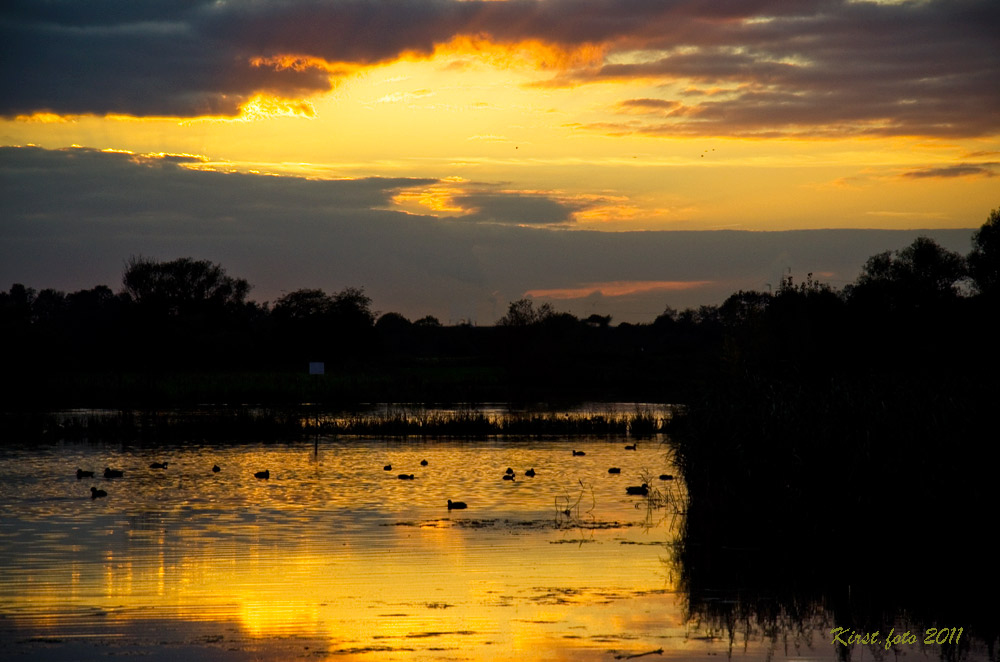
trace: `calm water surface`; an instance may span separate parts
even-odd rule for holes
[[[151,660],[492,660],[611,660],[662,649],[665,656],[696,659],[730,653],[728,637],[686,621],[670,557],[678,522],[673,506],[650,508],[645,498],[626,495],[625,487],[650,477],[662,496],[681,504],[681,484],[656,478],[673,471],[663,439],[639,440],[637,451],[625,451],[625,438],[450,441],[319,438],[316,443],[152,446],[82,444],[0,447],[0,645],[10,659],[71,660],[135,654]],[[734,654],[742,658],[834,659],[820,622],[815,635],[792,642],[740,642]],[[124,470],[124,478],[107,480],[100,476],[105,466]],[[467,501],[468,510],[447,510],[447,499]],[[76,469],[93,470],[98,479],[76,479]],[[108,491],[107,498],[90,499],[91,486]],[[518,474],[513,482],[501,480],[507,466]],[[269,469],[270,480],[256,480],[253,473]],[[150,469],[149,463],[166,461],[167,470]]]

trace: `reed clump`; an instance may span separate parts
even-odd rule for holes
[[[413,411],[396,411],[378,414],[357,414],[342,416],[337,415],[320,418],[311,423],[306,419],[305,424],[312,431],[327,434],[345,434],[395,436],[451,436],[474,437],[497,436],[563,436],[585,435],[589,436],[634,435],[655,435],[663,429],[663,418],[645,410],[634,413],[598,413],[514,412],[492,413],[472,408],[448,412],[419,410]]]
[[[375,412],[326,412],[310,406],[283,408],[232,406],[160,411],[135,409],[13,413],[1,415],[0,424],[4,438],[23,441],[80,440],[168,440],[172,441],[290,439],[319,434],[397,437],[456,437],[471,438],[521,436],[651,436],[663,431],[667,418],[646,409],[626,413],[614,412],[559,413],[555,412],[491,412],[471,406],[451,411],[422,408],[396,408]]]

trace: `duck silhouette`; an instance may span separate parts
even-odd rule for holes
[[[255,478],[260,479],[269,479],[270,475],[268,470],[262,470],[264,471],[259,471],[254,474]]]
[[[526,471],[524,475],[530,477],[534,477],[536,474],[535,470],[531,467],[530,469]]]
[[[217,473],[221,471],[220,467],[218,465],[214,465],[211,470],[215,473]]]
[[[426,466],[428,465],[428,461],[426,459],[422,459],[420,463],[421,466]]]
[[[95,487],[91,487],[91,498],[93,499],[105,497],[107,496],[107,491],[98,489]]]
[[[104,478],[119,478],[123,477],[124,473],[122,470],[113,469],[106,467],[103,474]]]
[[[619,474],[621,473],[621,469],[617,467],[613,467],[608,469],[608,473],[611,474]]]
[[[464,502],[460,501],[453,501],[449,499],[447,502],[449,510],[456,509],[466,509],[468,505]]]
[[[634,451],[637,450],[637,444],[633,443],[635,444],[624,446],[625,450],[630,450]]]
[[[512,468],[508,467],[505,472],[505,473],[510,475],[514,475],[515,473]]]
[[[572,450],[572,455],[575,456],[584,456],[587,454],[583,451]]]
[[[515,477],[513,473],[509,473],[511,474],[504,474],[502,477],[503,480],[508,481],[514,481]]]
[[[391,471],[392,469],[392,465],[390,464],[388,464],[383,467],[384,472],[385,471]]]
[[[661,474],[658,479],[665,481],[674,480],[674,476],[671,474]]]
[[[77,479],[88,478],[94,478],[94,471],[85,471],[78,468],[76,474]]]
[[[413,474],[400,474],[396,477],[401,480],[413,480],[415,479],[415,475]]]
[[[640,486],[630,486],[626,487],[626,493],[629,495],[648,496],[648,485],[644,484]]]
[[[167,467],[167,463],[165,462],[162,463],[158,462],[154,462],[149,465],[149,468],[154,469],[166,469]]]

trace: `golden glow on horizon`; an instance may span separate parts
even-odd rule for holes
[[[642,121],[635,108],[622,105],[629,99],[676,98],[682,106],[686,95],[726,96],[734,87],[679,79],[666,87],[643,80],[605,80],[579,88],[548,85],[561,70],[600,65],[608,56],[603,46],[585,45],[569,50],[538,41],[501,44],[474,37],[457,37],[427,53],[408,53],[395,60],[361,67],[290,54],[253,59],[255,67],[325,72],[334,83],[330,93],[294,99],[261,92],[243,104],[239,116],[194,118],[65,116],[43,113],[0,121],[7,144],[35,144],[51,149],[73,144],[151,154],[204,155],[188,167],[336,179],[381,176],[464,180],[399,192],[394,201],[400,210],[444,216],[468,212],[455,197],[484,184],[522,193],[530,191],[573,204],[571,228],[607,230],[856,228],[975,227],[996,203],[995,185],[1000,137],[949,139],[929,137],[840,137],[818,126],[815,135],[775,138],[715,138],[648,133],[628,120]],[[638,52],[615,54],[611,61],[656,57]]]

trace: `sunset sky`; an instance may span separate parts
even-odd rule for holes
[[[208,258],[253,284],[251,298],[271,301],[290,289],[364,287],[378,310],[492,324],[510,300],[528,295],[578,314],[613,314],[616,321],[650,321],[665,307],[718,303],[736,289],[765,289],[789,272],[801,279],[809,272],[838,287],[852,280],[869,254],[903,247],[921,232],[965,254],[971,233],[1000,202],[1000,4],[993,0],[882,2],[834,0],[425,0],[157,0],[7,1],[0,10],[0,283],[72,290],[104,283],[116,288],[128,256]]]

